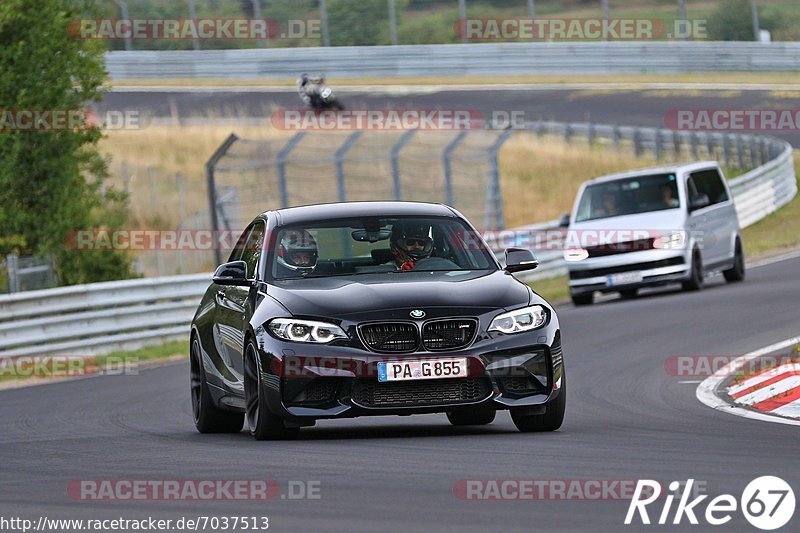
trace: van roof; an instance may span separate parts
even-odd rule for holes
[[[676,164],[664,166],[646,168],[601,176],[588,180],[586,184],[594,184],[600,182],[605,182],[645,175],[673,173],[678,174],[691,172],[711,168],[719,168],[718,162],[709,160],[705,161],[686,164]]]

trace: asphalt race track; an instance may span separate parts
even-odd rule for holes
[[[538,88],[509,90],[491,89],[428,90],[417,92],[394,92],[382,90],[378,92],[342,91],[337,89],[335,79],[330,79],[331,85],[349,109],[442,109],[479,110],[486,117],[491,117],[493,111],[524,112],[525,120],[589,121],[600,123],[654,127],[665,127],[664,118],[672,110],[762,109],[781,110],[800,108],[800,91],[744,90],[657,90],[549,89]],[[127,89],[122,92],[110,92],[99,106],[99,111],[114,110],[134,110],[153,117],[168,117],[193,118],[234,116],[243,117],[264,117],[266,121],[275,109],[299,109],[301,102],[293,90],[255,92],[250,88],[243,92],[223,89],[219,90],[173,90],[168,92],[155,90],[139,91]],[[769,133],[800,147],[800,132],[789,130]]]
[[[667,288],[633,300],[612,299],[587,308],[564,307],[560,310],[569,383],[567,418],[561,430],[550,434],[520,434],[503,412],[491,426],[478,429],[453,429],[443,415],[326,421],[303,431],[295,442],[255,442],[246,434],[221,436],[197,434],[192,423],[186,362],[144,370],[139,375],[99,377],[0,392],[0,458],[1,462],[0,503],[4,516],[65,518],[172,517],[207,515],[268,516],[273,531],[613,531],[646,529],[641,525],[623,528],[628,501],[467,501],[454,497],[454,484],[465,479],[612,480],[703,480],[710,495],[729,493],[738,498],[749,481],[763,475],[779,475],[794,487],[800,486],[796,427],[746,419],[714,411],[695,399],[696,383],[682,383],[663,368],[666,358],[678,354],[742,354],[797,335],[800,294],[800,259],[796,258],[750,270],[745,284],[726,285],[720,276],[708,280],[705,291],[690,294]],[[289,480],[319,480],[320,500],[99,502],[74,500],[67,495],[68,481],[86,479],[277,479],[284,493]],[[719,530],[755,531],[737,511],[732,522]],[[682,530],[707,531],[710,525],[689,527],[684,517]],[[673,530],[675,526],[649,526],[648,531]],[[661,504],[650,513],[656,520]]]

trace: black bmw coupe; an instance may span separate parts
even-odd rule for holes
[[[439,204],[403,202],[355,202],[289,208],[260,214],[243,232],[227,262],[217,269],[192,321],[190,358],[192,406],[196,428],[201,432],[241,432],[243,424],[256,439],[290,438],[317,419],[444,412],[453,425],[491,424],[498,409],[509,409],[515,426],[522,431],[552,431],[561,427],[566,404],[566,383],[558,319],[551,305],[510,274],[538,266],[530,250],[507,249],[504,269],[471,224],[455,209]]]

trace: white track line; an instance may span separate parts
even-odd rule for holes
[[[733,374],[751,360],[800,343],[800,336],[776,343],[747,354],[734,360],[703,381],[696,390],[696,396],[699,401],[712,408],[720,411],[747,418],[783,424],[800,426],[800,420],[792,420],[762,413],[729,404],[715,394],[716,389],[725,379]]]
[[[728,388],[728,394],[732,396],[781,374],[786,373],[792,373],[800,375],[800,364],[794,363],[784,364],[760,373]]]

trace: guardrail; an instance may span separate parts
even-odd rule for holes
[[[130,280],[58,288],[0,296],[0,358],[28,355],[89,355],[136,347],[186,337],[193,312],[210,281],[210,273],[192,275]],[[741,226],[749,226],[789,202],[798,193],[791,146],[784,141],[770,137],[713,133],[703,134],[655,129],[587,124],[542,122],[527,125],[533,132],[563,135],[567,139],[580,135],[594,142],[631,143],[637,152],[651,151],[657,155],[687,151],[696,159],[699,148],[703,147],[705,155],[715,154],[732,166],[757,166],[754,170],[730,181]],[[566,272],[561,252],[552,250],[538,254],[540,268],[519,277],[525,281],[557,276]],[[544,230],[557,228],[557,220],[514,230]]]
[[[203,51],[115,51],[106,53],[106,65],[112,80],[175,78],[186,79],[210,78],[225,79],[271,78],[294,79],[300,71],[315,72],[335,72],[338,77],[383,76],[442,76],[475,75],[655,73],[739,71],[800,71],[800,43],[716,42],[699,41],[683,42],[600,42],[534,42],[346,47],[320,47]]]

